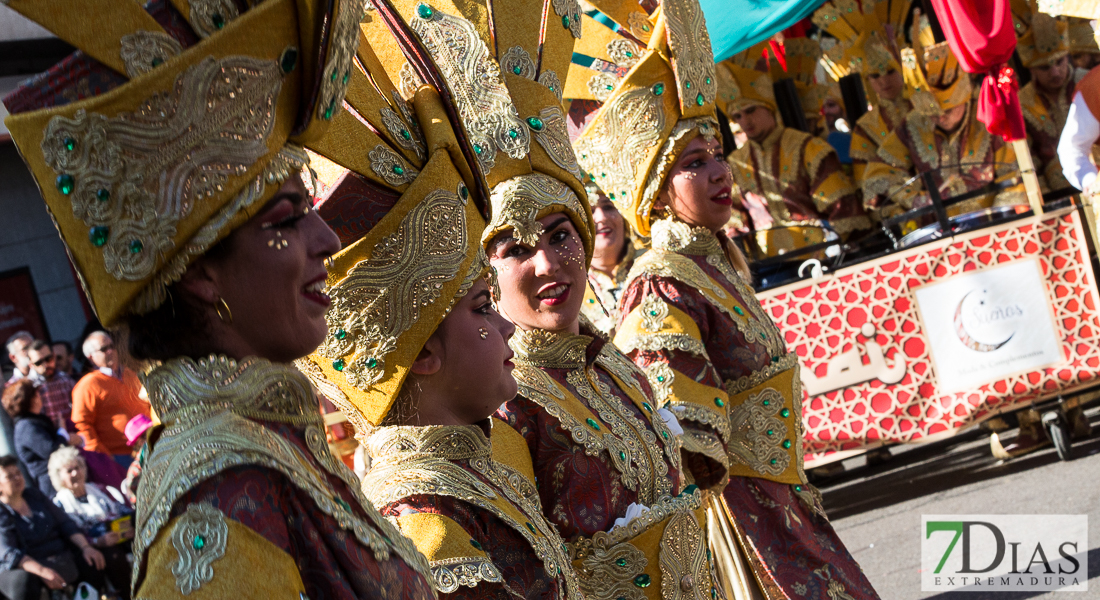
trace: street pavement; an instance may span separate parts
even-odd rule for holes
[[[1073,442],[1074,460],[1061,462],[1052,447],[1004,463],[991,456],[987,435],[975,429],[945,441],[921,446],[895,447],[894,457],[884,464],[868,466],[862,456],[845,461],[846,471],[818,484],[834,528],[863,569],[883,600],[1001,600],[1044,599],[1073,600],[1100,599],[1100,413],[1098,407],[1086,411],[1094,428],[1093,437]],[[1084,514],[1089,515],[1088,592],[922,592],[920,582],[921,514]]]

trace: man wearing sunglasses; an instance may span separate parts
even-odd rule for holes
[[[70,432],[76,432],[75,427],[71,419],[72,407],[72,393],[76,383],[67,375],[56,368],[56,358],[50,345],[42,340],[34,340],[27,350],[28,356],[32,371],[29,377],[36,383],[42,403],[42,414],[50,418],[58,428]]]

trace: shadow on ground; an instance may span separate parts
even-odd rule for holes
[[[890,460],[883,464],[856,467],[816,483],[822,493],[824,506],[831,520],[837,520],[944,491],[962,485],[1005,478],[1058,462],[1059,458],[1051,447],[1005,462],[995,459],[991,454],[986,433],[974,430],[940,442],[902,449]],[[1073,441],[1073,453],[1076,458],[1100,452],[1100,415],[1089,410],[1094,432],[1091,437]],[[1100,569],[1092,571],[1095,551],[1089,551],[1090,573],[1100,573]],[[981,600],[978,595],[967,593],[968,600]],[[1025,594],[1018,598],[1031,597]]]

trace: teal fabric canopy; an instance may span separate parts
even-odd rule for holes
[[[699,0],[704,13],[716,61],[724,60],[768,38],[807,17],[822,4],[825,0]]]

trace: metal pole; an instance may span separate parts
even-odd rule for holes
[[[943,236],[949,236],[953,234],[949,218],[941,196],[930,171],[925,171],[920,174],[926,190],[932,201],[941,230]]]

